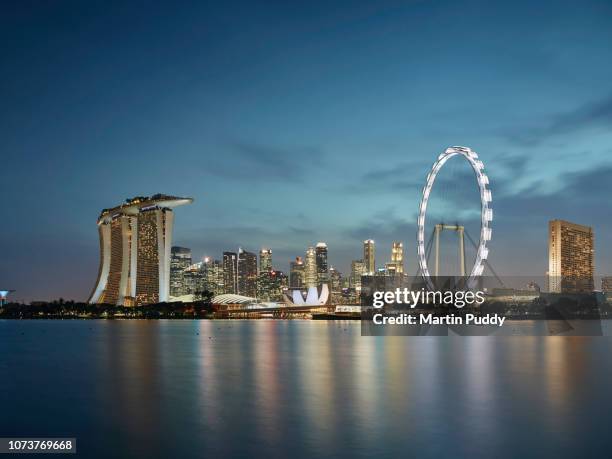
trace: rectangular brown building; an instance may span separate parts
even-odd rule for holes
[[[549,291],[556,293],[591,293],[594,289],[594,273],[595,269],[594,256],[594,234],[591,227],[581,225],[561,220],[554,220],[549,222]]]

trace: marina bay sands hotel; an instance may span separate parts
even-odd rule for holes
[[[102,210],[97,222],[100,242],[100,259],[98,279],[89,299],[89,303],[95,303],[132,306],[168,301],[169,291],[170,261],[174,215],[172,208],[193,202],[193,198],[183,198],[158,194],[150,197],[135,197],[116,207]]]

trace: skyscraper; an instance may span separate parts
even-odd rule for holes
[[[205,257],[202,266],[204,272],[205,282],[205,289],[215,295],[224,293],[224,287],[223,264],[219,260],[215,260],[209,257]]]
[[[224,293],[237,294],[238,290],[238,286],[237,282],[238,280],[237,263],[237,254],[234,252],[223,252],[223,273]]]
[[[261,248],[259,255],[259,272],[257,280],[257,298],[263,301],[270,301],[272,297],[273,284],[276,279],[272,274],[273,273],[272,262],[272,251],[268,248]]]
[[[330,267],[329,272],[329,276],[330,280],[329,282],[330,298],[332,303],[340,304],[344,302],[342,287],[343,278],[341,272],[334,268],[335,267]]]
[[[391,262],[386,264],[386,269],[389,274],[401,274],[404,272],[403,253],[403,243],[395,241],[392,243],[391,256]]]
[[[262,272],[268,272],[272,270],[272,250],[269,248],[263,248],[260,250],[259,271]]]
[[[316,259],[317,285],[321,285],[329,282],[328,257],[328,251],[327,244],[323,242],[318,242],[315,249]]]
[[[257,295],[257,257],[255,253],[249,252],[240,248],[238,254],[238,294],[255,298]]]
[[[89,303],[96,303],[122,305],[140,305],[168,301],[170,281],[170,254],[174,216],[172,208],[193,202],[193,199],[156,194],[150,197],[135,197],[116,207],[102,210],[97,222],[100,240],[100,262],[97,281],[89,299]]]
[[[183,290],[183,295],[193,295],[197,297],[203,293],[206,289],[206,275],[203,262],[198,262],[187,267],[183,273],[183,281],[184,285]]]
[[[594,234],[592,228],[561,220],[554,220],[549,222],[549,291],[559,293],[575,293],[592,292],[594,288]]]
[[[370,239],[364,241],[363,244],[364,257],[363,258],[365,265],[366,274],[374,274],[376,270],[375,259],[375,244],[374,240]]]
[[[286,275],[281,271],[273,270],[266,274],[269,276],[268,288],[266,294],[266,298],[261,298],[261,300],[266,301],[281,301],[283,297],[283,294],[287,288],[288,279]]]
[[[305,287],[305,268],[304,263],[302,258],[298,256],[295,260],[290,263],[289,287],[297,289]]]
[[[342,288],[342,274],[336,269],[332,267],[330,267],[330,286],[329,288],[331,292],[341,292]]]
[[[309,247],[306,252],[305,263],[305,287],[309,288],[317,286],[317,276],[316,253],[314,247]]]
[[[351,263],[350,287],[354,289],[358,294],[361,290],[362,283],[361,278],[366,273],[366,269],[365,264],[363,260],[353,260]]]
[[[170,272],[170,288],[169,293],[171,297],[177,297],[187,294],[185,293],[184,274],[185,270],[190,266],[192,261],[191,250],[188,248],[173,246],[171,249]]]

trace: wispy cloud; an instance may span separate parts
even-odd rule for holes
[[[547,120],[543,120],[539,125],[528,127],[513,128],[512,130],[503,132],[502,136],[517,144],[525,146],[533,146],[538,144],[547,139],[565,134],[569,134],[586,129],[599,129],[612,130],[612,95],[609,95],[597,101],[587,103],[570,111],[556,114],[552,116]]]
[[[315,147],[299,146],[286,147],[263,145],[245,142],[231,142],[220,147],[220,152],[216,156],[207,159],[204,165],[204,172],[210,175],[220,176],[226,179],[243,180],[253,180],[292,181],[302,182],[312,171],[312,167],[323,165],[324,153],[321,149]]]
[[[391,166],[372,169],[360,176],[358,180],[351,181],[340,187],[343,193],[357,194],[386,193],[396,193],[399,191],[410,191],[417,190],[423,186],[424,175],[415,174],[415,170],[426,170],[421,162],[419,164],[403,161]]]
[[[526,218],[532,223],[558,218],[574,220],[587,224],[598,222],[608,225],[609,217],[609,197],[612,193],[612,165],[603,166],[582,171],[565,173],[560,176],[560,189],[551,190],[544,187],[534,186],[514,195],[503,195],[494,201],[496,222],[511,222],[518,223],[522,226],[527,227]]]

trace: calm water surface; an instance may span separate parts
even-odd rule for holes
[[[358,322],[275,321],[0,321],[0,436],[76,437],[80,457],[241,457],[281,458],[332,457],[344,458],[377,457],[612,457],[612,338],[603,337],[361,337]]]

